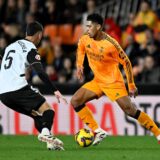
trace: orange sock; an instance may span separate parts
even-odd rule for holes
[[[80,118],[83,122],[84,123],[94,131],[95,130],[100,127],[98,125],[94,118],[92,113],[86,105],[84,108],[83,108],[78,112],[77,113]]]
[[[145,112],[141,112],[138,118],[138,122],[147,129],[151,131],[156,137],[159,135],[160,135],[160,130],[154,122]]]

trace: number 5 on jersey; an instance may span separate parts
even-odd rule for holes
[[[10,50],[7,54],[6,58],[5,59],[5,60],[7,64],[4,65],[5,70],[6,69],[9,69],[10,68],[12,64],[13,58],[11,55],[11,53],[15,53],[15,50]]]

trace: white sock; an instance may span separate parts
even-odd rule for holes
[[[95,130],[93,131],[96,133],[102,131],[102,129],[100,127]]]
[[[108,134],[108,132],[99,127],[100,128],[98,128],[94,131],[95,133],[102,132],[106,132],[104,133]]]
[[[156,137],[159,142],[160,140],[160,135],[159,135]]]
[[[41,134],[46,135],[50,135],[50,132],[48,128],[43,128],[41,132]]]

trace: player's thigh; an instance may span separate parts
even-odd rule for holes
[[[123,96],[125,97],[118,98],[116,101],[117,103],[124,112],[129,115],[134,116],[135,115],[137,111],[137,107],[136,106],[131,100],[129,96]]]
[[[75,107],[77,107],[81,105],[90,100],[97,98],[97,95],[93,92],[89,90],[84,88],[81,88],[77,90],[77,91],[73,96],[71,100],[71,104]]]
[[[113,83],[115,84],[108,85],[100,84],[100,86],[103,92],[110,100],[115,101],[120,98],[126,96],[128,96],[128,93],[124,84],[122,83]]]
[[[12,92],[11,92],[4,94],[4,95],[6,99],[6,101],[10,101],[10,108],[12,107],[13,109],[12,105],[14,104],[14,110],[18,110],[21,114],[23,110],[23,114],[29,115],[32,114],[33,109],[34,111],[38,111],[38,110],[45,102],[46,101],[44,97],[40,94],[38,90],[34,89],[30,86],[27,86],[19,90]]]
[[[89,82],[85,84],[79,89],[76,92],[73,96],[71,100],[71,104],[76,107],[77,106],[81,105],[91,100],[99,97],[103,94],[101,90],[100,89],[97,84],[92,81],[90,82]]]
[[[103,94],[103,93],[97,82],[93,79],[92,81],[86,83],[81,87],[87,90],[88,92],[93,93],[94,93],[95,96],[96,94],[96,98],[98,98],[102,96]]]
[[[10,99],[10,95],[8,93],[6,94],[2,94],[0,97],[2,103],[9,108],[15,111],[26,115],[31,115],[27,112],[20,106],[13,101],[11,97]]]

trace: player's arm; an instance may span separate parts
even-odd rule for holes
[[[0,48],[0,59],[2,60],[3,57],[5,52],[5,48],[1,49],[3,48]]]
[[[29,63],[34,69],[40,78],[48,87],[52,91],[53,95],[54,93],[55,95],[58,100],[58,102],[60,102],[60,98],[61,99],[66,102],[67,102],[66,100],[58,90],[56,87],[56,86],[53,85],[48,76],[45,72],[42,65],[40,60],[40,56],[37,51],[36,49],[30,49],[32,50],[28,53],[27,58],[27,59]]]
[[[81,79],[83,75],[83,65],[85,54],[85,48],[84,43],[82,39],[82,37],[79,41],[78,46],[76,57],[76,63],[77,71],[77,75],[78,79]]]
[[[118,60],[120,64],[122,64],[127,78],[129,93],[130,96],[135,96],[133,97],[137,96],[138,92],[134,82],[132,67],[131,63],[129,59],[123,50],[118,43]]]

